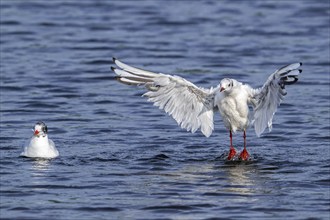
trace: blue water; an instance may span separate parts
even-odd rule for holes
[[[0,0],[1,133],[0,142],[0,219],[213,219],[330,219],[330,148],[329,31],[330,1],[73,1],[20,1]],[[179,75],[203,87],[216,86],[223,77],[231,77],[256,87],[260,86],[274,70],[289,63],[303,62],[303,72],[298,83],[287,88],[288,94],[275,115],[272,132],[257,138],[252,128],[248,132],[248,150],[255,160],[248,162],[226,162],[223,156],[229,149],[229,138],[218,113],[215,118],[215,131],[210,138],[205,138],[200,132],[192,134],[180,129],[173,119],[140,97],[146,90],[119,84],[110,69],[113,55],[130,64],[153,71]],[[60,157],[52,160],[36,160],[19,157],[24,143],[31,137],[33,125],[40,120],[48,124],[49,134],[60,152]],[[234,136],[234,144],[239,151],[243,145],[242,134],[237,132]]]

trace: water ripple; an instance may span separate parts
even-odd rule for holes
[[[0,1],[0,59],[0,173],[1,219],[246,219],[329,219],[329,118],[329,8],[326,2],[292,1],[229,1],[224,4],[214,1],[169,1],[164,4],[160,1]],[[118,83],[111,72],[112,56],[116,56],[135,66],[159,72],[179,75],[202,87],[216,86],[222,78],[229,77],[259,87],[275,69],[292,62],[303,62],[303,72],[297,84],[287,88],[288,94],[275,115],[272,132],[257,138],[252,128],[248,130],[248,149],[252,157],[249,161],[228,161],[229,137],[217,113],[215,117],[215,132],[207,139],[200,133],[191,134],[179,128],[175,121],[142,98],[143,88],[127,87]],[[39,120],[46,121],[50,136],[60,152],[60,156],[52,161],[19,157],[23,145],[30,138],[32,125]],[[234,144],[239,152],[243,149],[243,135],[239,132],[234,135]]]

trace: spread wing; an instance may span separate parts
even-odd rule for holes
[[[253,114],[254,120],[254,125],[257,136],[261,135],[267,126],[271,132],[273,115],[274,115],[278,107],[286,95],[285,86],[293,84],[298,81],[298,77],[302,70],[298,69],[303,63],[295,63],[283,67],[277,70],[272,74],[270,75],[268,79],[262,87],[253,91],[251,102],[253,106],[254,110]]]
[[[181,127],[193,133],[200,128],[202,133],[207,137],[210,136],[214,128],[213,122],[214,108],[214,89],[203,89],[184,79],[182,77],[152,72],[140,69],[127,65],[115,58],[113,58],[114,63],[118,66],[118,68],[112,67],[112,69],[117,75],[117,80],[122,83],[130,85],[143,85],[149,90],[143,96],[148,97],[148,101],[152,102],[161,109],[164,109],[166,113],[172,116]]]

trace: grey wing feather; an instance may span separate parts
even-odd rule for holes
[[[262,87],[258,89],[253,90],[252,94],[253,93],[251,101],[254,109],[253,116],[253,121],[256,134],[259,136],[263,133],[267,126],[271,131],[272,127],[272,120],[277,108],[281,103],[287,93],[286,94],[285,86],[288,85],[293,84],[298,81],[298,77],[302,70],[298,69],[303,63],[295,63],[283,67],[275,71],[274,73],[270,75],[268,79]]]
[[[153,102],[155,106],[157,106],[173,117],[180,126],[188,131],[195,132],[200,128],[202,133],[207,137],[210,136],[214,128],[213,121],[214,89],[205,89],[197,87],[192,83],[178,76],[175,76],[147,71],[127,65],[115,58],[112,58],[114,62],[120,69],[112,67],[112,69],[117,75],[117,80],[125,84],[134,85],[144,85],[149,91],[142,95],[148,97],[148,101]]]

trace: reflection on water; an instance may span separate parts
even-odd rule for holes
[[[224,172],[228,179],[228,183],[229,185],[225,190],[229,192],[233,192],[238,193],[244,195],[251,195],[255,193],[256,193],[256,187],[255,189],[256,184],[255,180],[259,178],[256,176],[258,172],[256,170],[257,167],[251,164],[249,165],[245,163],[240,163],[242,164],[235,164],[227,166],[224,167]]]
[[[34,171],[36,171],[32,173],[34,174],[37,175],[44,175],[45,172],[49,171],[49,167],[50,165],[51,159],[35,158],[37,159],[33,159],[31,170]]]
[[[239,195],[252,196],[268,195],[272,195],[277,194],[281,190],[280,186],[274,184],[276,180],[273,175],[269,175],[270,171],[278,169],[277,166],[272,166],[265,164],[259,160],[255,160],[252,162],[225,162],[225,165],[221,167],[226,177],[225,178],[228,182],[228,186],[224,190],[228,192],[235,193]],[[251,200],[251,197],[245,197],[248,198]]]
[[[31,184],[37,186],[32,188],[35,190],[42,190],[43,188],[42,186],[40,189],[40,185],[47,184],[48,180],[48,175],[49,175],[51,159],[35,158],[37,159],[33,159],[30,170],[31,172]]]

